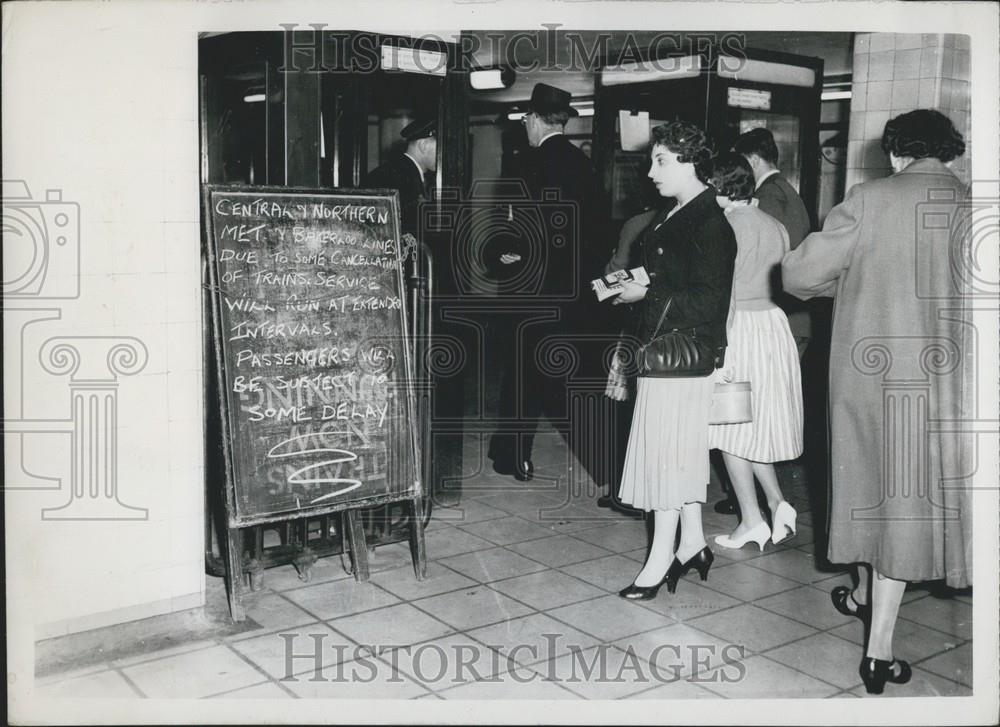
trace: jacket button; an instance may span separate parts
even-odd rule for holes
[[[657,254],[663,255],[663,249],[664,248],[661,247],[657,248]]]

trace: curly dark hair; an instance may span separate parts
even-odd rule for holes
[[[726,196],[732,200],[750,200],[755,190],[755,180],[752,168],[747,160],[741,154],[733,152],[725,152],[718,155],[712,162],[711,185],[715,188],[718,195]]]
[[[652,146],[663,146],[678,156],[678,162],[694,164],[696,176],[704,183],[708,184],[711,172],[711,161],[713,154],[713,149],[711,141],[705,132],[697,126],[679,121],[673,121],[652,128]]]
[[[889,120],[885,125],[880,147],[887,156],[891,153],[898,157],[909,157],[915,160],[930,157],[946,162],[963,155],[965,151],[965,142],[962,135],[955,127],[948,117],[933,109],[918,109],[900,115]]]

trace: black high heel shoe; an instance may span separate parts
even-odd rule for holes
[[[638,586],[634,583],[619,591],[619,596],[628,600],[651,600],[656,597],[660,588],[667,580],[666,575],[661,581],[653,585],[644,587]]]
[[[886,682],[897,684],[904,684],[910,681],[912,674],[911,666],[904,660],[894,659],[890,661],[877,659],[873,657],[864,657],[858,670],[868,694],[882,694]],[[893,669],[895,665],[899,666],[899,674],[894,674]]]
[[[693,568],[697,571],[702,581],[707,580],[707,574],[714,560],[714,555],[707,545],[684,564],[675,557],[664,578],[669,593],[675,593],[677,583],[679,579]]]
[[[870,608],[868,604],[859,604],[853,597],[853,591],[845,586],[838,586],[832,590],[830,594],[832,603],[837,611],[842,614],[847,616],[856,617],[866,624],[870,621]],[[851,611],[848,605],[848,600],[853,602],[856,610]]]

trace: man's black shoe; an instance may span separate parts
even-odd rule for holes
[[[516,464],[507,461],[500,460],[493,462],[493,468],[495,472],[505,475],[512,475],[517,481],[528,481],[532,479],[534,470],[533,464],[531,460],[525,460]]]
[[[596,502],[597,506],[601,508],[611,509],[619,513],[635,518],[640,518],[644,516],[643,511],[632,508],[616,501],[609,495],[599,496]]]

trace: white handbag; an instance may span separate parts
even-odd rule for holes
[[[709,424],[735,424],[751,422],[753,418],[751,392],[751,384],[747,381],[740,382],[716,383],[714,389],[709,411]]]

